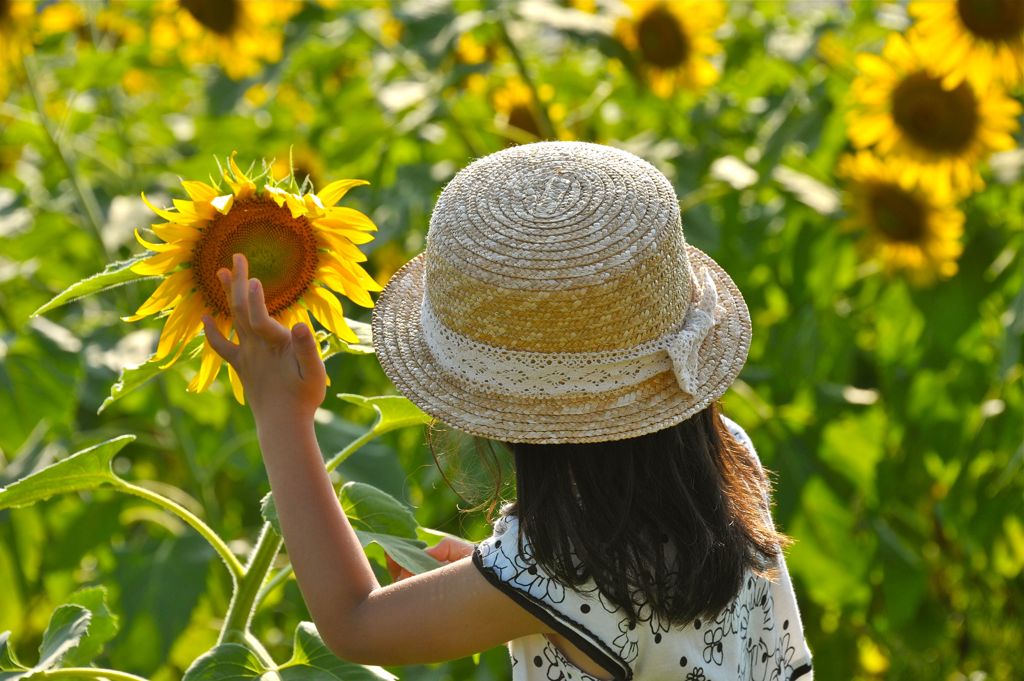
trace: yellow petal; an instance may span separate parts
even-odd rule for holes
[[[157,254],[142,261],[134,265],[130,268],[132,272],[143,275],[167,274],[180,264],[188,259],[191,253],[188,249],[180,248],[176,250]]]
[[[233,205],[234,199],[235,198],[234,194],[227,194],[225,195],[217,196],[210,201],[210,205],[218,212],[225,215],[229,212]]]
[[[320,323],[324,325],[327,329],[346,342],[354,343],[358,342],[358,338],[350,328],[344,318],[342,306],[334,294],[317,286],[313,286],[308,290],[303,298],[304,303]]]
[[[368,258],[359,249],[344,237],[327,231],[321,231],[318,236],[321,240],[327,244],[329,248],[335,251],[344,258],[356,262],[365,262]]]
[[[358,281],[359,285],[368,291],[379,291],[383,290],[381,285],[368,274],[361,266],[356,263],[348,261],[339,261],[342,266]]]
[[[322,270],[319,275],[322,282],[332,289],[341,292],[355,303],[363,307],[370,308],[374,306],[373,300],[351,275],[332,270]]]
[[[194,228],[174,223],[160,223],[152,226],[152,229],[155,234],[166,242],[178,244],[188,244],[199,239],[203,233]]]
[[[166,243],[155,243],[147,241],[142,237],[137,229],[134,230],[134,235],[137,241],[143,246],[149,250],[160,253],[173,251],[180,248],[180,246]]]
[[[335,207],[328,210],[326,216],[317,220],[318,223],[322,223],[328,227],[348,227],[364,231],[377,231],[377,227],[370,218],[361,212],[351,208],[345,207]]]
[[[307,210],[303,201],[295,195],[290,193],[285,193],[284,198],[291,214],[292,218],[297,218],[306,214]]]
[[[185,190],[193,201],[202,202],[210,202],[213,198],[217,196],[217,190],[210,185],[200,181],[182,181],[182,185]]]
[[[207,389],[213,382],[216,378],[223,363],[223,359],[214,351],[207,340],[204,346],[199,370],[187,388],[189,391],[199,393]]]
[[[228,159],[230,174],[226,169],[223,174],[225,180],[231,187],[234,193],[237,198],[247,198],[253,195],[256,189],[255,185],[242,171],[236,163],[234,159],[236,152],[233,152]]]
[[[357,179],[348,179],[331,182],[322,189],[316,194],[325,207],[332,207],[346,194],[348,190],[355,186],[368,185],[368,181]]]
[[[167,319],[159,340],[157,350],[153,357],[156,361],[169,355],[177,347],[175,355],[159,368],[167,368],[175,363],[183,351],[188,340],[195,336],[202,327],[201,317],[204,307],[201,297],[196,295],[186,297],[176,306]]]
[[[149,201],[143,192],[141,195],[144,202],[152,211],[162,218],[169,222],[186,225],[192,225],[200,221],[195,215],[185,215],[167,210],[158,208]]]
[[[355,244],[363,244],[372,241],[375,237],[370,233],[346,227],[326,227],[316,220],[315,225],[318,232],[328,231],[337,235],[342,236]]]
[[[288,193],[286,191],[274,186],[266,185],[265,190],[272,199],[279,207],[284,205],[285,199]]]
[[[244,405],[245,403],[243,386],[240,379],[232,366],[228,363],[228,369],[229,379],[234,397],[239,404]]]
[[[191,270],[182,270],[172,274],[163,280],[151,296],[141,305],[133,316],[124,318],[125,321],[135,321],[170,308],[183,296],[191,291]]]

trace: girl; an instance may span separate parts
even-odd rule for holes
[[[400,391],[430,414],[461,431],[507,444],[515,455],[517,501],[504,508],[491,537],[477,546],[447,540],[431,550],[446,566],[380,586],[325,474],[312,419],[325,394],[325,370],[309,327],[286,328],[268,315],[259,280],[249,280],[244,256],[219,273],[231,301],[239,342],[233,345],[206,319],[207,340],[239,373],[252,411],[289,555],[306,602],[324,641],[342,658],[367,664],[398,665],[457,659],[509,641],[514,679],[810,679],[811,661],[781,548],[785,540],[772,526],[766,478],[745,432],[718,412],[715,402],[739,374],[750,344],[750,320],[742,296],[717,262],[684,241],[676,196],[668,179],[639,157],[611,147],[576,142],[543,142],[504,150],[470,164],[445,187],[432,213],[426,250],[396,273],[376,303],[373,340],[381,365]]]

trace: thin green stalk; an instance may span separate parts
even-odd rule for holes
[[[113,485],[115,489],[147,500],[154,503],[180,518],[203,536],[219,555],[228,568],[233,578],[236,582],[245,576],[246,572],[241,564],[218,534],[214,531],[199,518],[182,506],[163,496],[140,486],[118,479]]]
[[[264,665],[271,669],[277,669],[277,662],[271,657],[269,653],[258,638],[250,632],[245,632],[244,637],[245,645],[260,658]]]
[[[272,528],[270,523],[264,523],[255,547],[250,555],[250,560],[244,571],[244,575],[238,584],[223,623],[218,643],[246,643],[246,637],[255,607],[258,593],[280,549],[283,540]]]
[[[39,90],[34,67],[29,58],[24,58],[23,63],[27,84],[42,125],[52,146],[61,162],[70,180],[86,218],[92,228],[96,241],[105,260],[110,260],[110,255],[102,238],[102,228],[103,222],[100,208],[92,191],[77,172],[74,161],[70,156],[71,152],[60,144],[57,130],[46,112],[45,103]]]
[[[105,679],[112,681],[147,681],[145,678],[128,673],[109,669],[88,667],[71,667],[67,668],[36,672],[30,676],[34,678],[59,679],[90,679],[94,680]]]
[[[325,464],[328,472],[332,471],[358,450],[378,436],[375,431],[377,424],[381,421],[379,416],[371,428],[360,436],[351,442]]]
[[[257,606],[263,602],[270,593],[271,593],[291,576],[293,572],[293,567],[289,564],[278,571],[261,589],[257,595],[255,603]]]
[[[531,92],[539,117],[541,132],[546,139],[556,139],[555,130],[546,108],[541,100],[538,89],[528,70],[520,52],[508,32],[503,18],[499,18],[497,24],[501,39],[511,54],[522,79]]]

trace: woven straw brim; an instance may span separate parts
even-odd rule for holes
[[[742,296],[729,275],[710,257],[695,247],[687,245],[690,262],[697,272],[703,264],[712,274],[724,314],[701,344],[695,396],[682,392],[672,371],[666,371],[635,385],[605,393],[567,396],[518,398],[483,392],[462,383],[442,371],[423,338],[420,313],[424,292],[424,254],[420,254],[395,273],[376,303],[373,314],[373,340],[379,362],[398,390],[426,413],[465,433],[508,442],[553,443],[581,443],[625,439],[661,430],[681,422],[701,410],[723,394],[739,374],[748,354],[751,330],[749,314]]]

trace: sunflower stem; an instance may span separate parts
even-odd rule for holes
[[[118,478],[113,484],[114,488],[122,492],[150,501],[176,516],[195,529],[198,533],[204,537],[214,550],[218,553],[230,572],[235,583],[247,573],[241,564],[218,534],[195,515],[179,504],[155,492]]]
[[[512,56],[521,78],[531,92],[539,118],[541,132],[545,139],[556,139],[556,134],[546,107],[541,100],[538,89],[528,70],[521,54],[508,32],[504,17],[498,17],[497,21],[500,37]]]
[[[81,208],[91,228],[98,246],[105,260],[110,260],[110,255],[102,236],[102,212],[91,188],[78,173],[72,151],[63,147],[60,143],[57,129],[47,113],[36,75],[35,67],[30,57],[26,56],[22,61],[27,84],[41,124],[49,141],[66,172],[78,199]]]
[[[244,570],[244,575],[236,587],[219,635],[218,644],[233,642],[245,644],[249,628],[261,588],[283,543],[282,538],[274,531],[269,522],[262,526],[255,548],[251,552],[249,561]]]

